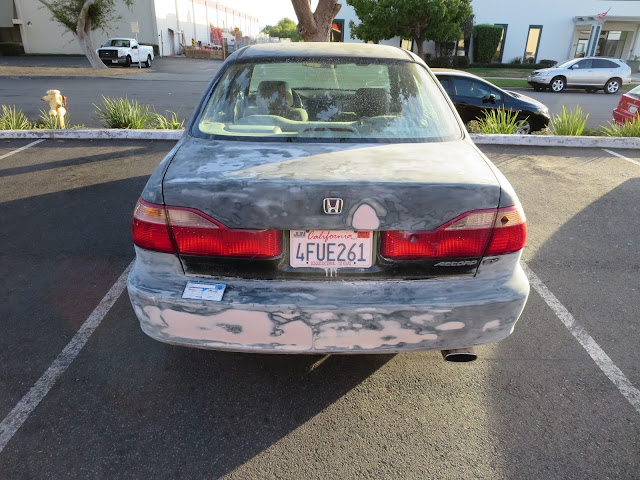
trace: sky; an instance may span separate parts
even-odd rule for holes
[[[297,18],[290,0],[218,0],[218,3],[230,7],[257,18],[261,27],[268,25],[274,25],[282,18],[287,17],[297,23]],[[315,9],[318,0],[312,0],[312,8]]]

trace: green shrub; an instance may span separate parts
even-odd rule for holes
[[[428,62],[428,66],[432,68],[454,68],[453,62],[453,58],[450,56],[443,56],[439,57],[431,58]]]
[[[476,25],[473,30],[474,46],[474,61],[481,63],[490,63],[496,52],[501,38],[503,30],[502,26],[482,24],[480,25]]]
[[[454,56],[453,59],[453,64],[454,68],[459,69],[463,69],[468,68],[470,64],[470,60],[469,57],[465,56]]]
[[[554,61],[556,60],[543,59],[545,60],[540,60],[536,66],[536,67],[539,66],[542,68],[547,68],[555,66],[558,62]]]
[[[509,63],[509,65],[520,65],[523,63],[522,58],[523,57],[514,57]]]
[[[160,114],[156,113],[155,114],[154,128],[161,129],[165,129],[176,130],[184,128],[184,120],[180,121],[178,119],[178,114],[172,111],[166,110],[167,115],[164,116]]]
[[[593,127],[585,127],[581,135],[582,136],[603,136],[603,134],[602,127],[595,128]]]
[[[16,42],[0,42],[0,56],[15,56],[24,55],[24,49],[22,45]]]
[[[129,101],[127,97],[118,99],[107,98],[103,96],[103,108],[93,104],[97,111],[98,119],[102,126],[106,128],[137,129],[143,129],[152,127],[157,116],[150,106],[146,105],[141,105],[135,100]]]
[[[14,106],[1,105],[2,112],[0,115],[0,130],[18,130],[29,129],[31,128],[31,124],[25,114]]]
[[[466,126],[468,133],[472,133],[474,134],[479,133],[483,133],[480,127],[478,120],[472,120],[466,124]]]
[[[553,135],[581,136],[584,131],[589,114],[584,115],[579,105],[578,104],[575,111],[567,111],[563,105],[562,113],[552,117],[549,128]]]
[[[602,127],[602,132],[604,136],[619,137],[640,137],[640,117],[636,116],[633,120],[627,122],[622,125],[616,123],[612,123],[607,127]]]
[[[525,123],[527,119],[518,121],[518,112],[516,112],[502,108],[498,108],[484,111],[485,117],[477,121],[481,133],[490,134],[513,134],[517,132],[521,126]]]

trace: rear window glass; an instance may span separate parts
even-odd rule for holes
[[[408,62],[391,62],[315,59],[308,61],[295,59],[286,62],[246,63],[231,64],[225,71],[208,100],[194,129],[195,135],[234,138],[252,137],[286,141],[318,139],[348,141],[430,141],[455,139],[461,137],[461,130],[450,107],[441,91],[422,66]]]
[[[633,96],[640,98],[640,85],[635,87],[626,94]]]

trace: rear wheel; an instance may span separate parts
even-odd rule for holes
[[[152,64],[152,60],[150,55],[149,55],[146,60],[145,65],[146,68],[150,68]]]
[[[553,78],[550,84],[550,90],[556,93],[563,91],[566,85],[566,80],[562,77],[556,77],[554,78]]]
[[[611,78],[605,85],[604,91],[608,94],[613,94],[617,93],[620,87],[620,80],[617,78]]]
[[[593,87],[589,87],[585,89],[587,93],[595,93],[599,90],[598,89]]]

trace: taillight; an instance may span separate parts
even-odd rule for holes
[[[390,259],[404,260],[435,258],[452,258],[479,257],[487,255],[497,255],[514,252],[523,248],[526,240],[526,222],[522,211],[514,206],[500,209],[481,210],[466,212],[432,231],[387,231],[381,233],[381,256]]]
[[[200,212],[190,209],[175,207],[166,207],[169,217],[170,227],[180,253],[185,254],[219,256],[258,258],[273,258],[281,255],[282,234],[276,230],[257,230],[229,229]]]
[[[146,202],[140,199],[134,213],[133,234],[136,245],[153,250],[183,254],[231,257],[260,258],[258,259],[274,258],[280,255],[282,250],[282,234],[276,230],[256,230],[230,229],[199,211],[187,208],[157,205]],[[160,240],[160,230],[151,230],[145,235],[146,224],[136,223],[136,213],[140,210],[152,212],[159,223],[160,216],[165,223],[167,240]],[[168,242],[169,248],[161,248]],[[144,241],[148,236],[153,239]],[[177,252],[173,247],[173,243],[177,248]]]
[[[512,206],[499,209],[495,222],[493,232],[490,243],[484,256],[491,256],[512,253],[521,250],[525,246],[527,234],[527,223],[522,207]]]
[[[143,248],[163,252],[175,253],[169,232],[167,224],[166,214],[163,206],[150,203],[143,200],[139,199],[134,211],[132,222],[132,233],[134,244]]]

